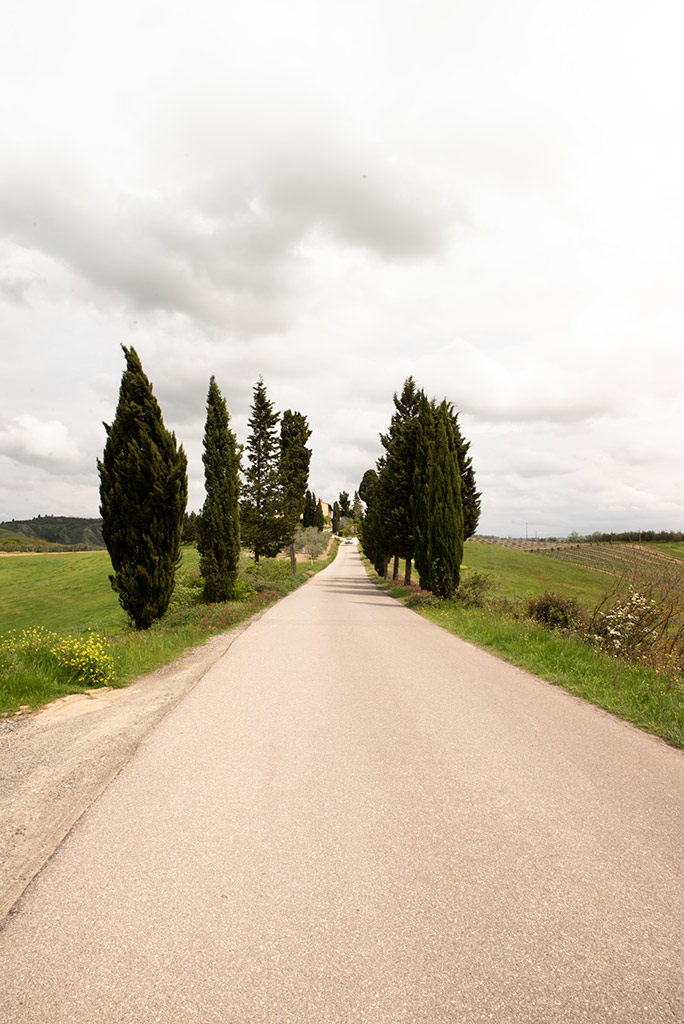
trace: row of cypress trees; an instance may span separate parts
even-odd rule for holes
[[[117,409],[112,425],[104,424],[107,437],[102,459],[98,461],[103,536],[115,571],[110,581],[135,628],[146,629],[167,611],[181,557],[180,547],[187,500],[187,460],[173,433],[166,430],[158,404],[135,349],[123,347],[127,367],[122,376]],[[242,449],[230,427],[230,419],[224,397],[212,375],[208,389],[203,458],[206,498],[197,520],[197,541],[206,602],[229,601],[234,595],[242,544],[253,551],[257,570],[260,556],[271,557],[289,545],[293,574],[295,570],[294,535],[304,507],[311,451],[305,446],[311,434],[305,417],[299,412],[276,413],[261,378],[255,386],[246,448],[248,465],[240,482]]]
[[[359,487],[359,496],[367,507],[360,527],[364,549],[381,575],[387,576],[389,559],[394,556],[396,578],[399,559],[406,560],[405,583],[410,583],[413,563],[419,573],[421,586],[441,597],[449,597],[458,587],[464,540],[473,535],[479,522],[481,494],[476,489],[469,443],[463,437],[453,405],[445,400],[438,404],[417,388],[413,377],[408,377],[400,396],[394,395],[395,409],[387,433],[379,435],[384,451],[374,469],[366,471]]]

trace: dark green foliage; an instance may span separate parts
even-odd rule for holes
[[[453,407],[449,402],[448,409],[451,420],[456,444],[461,482],[461,496],[463,512],[463,524],[464,540],[468,539],[476,533],[481,510],[481,493],[477,491],[472,459],[469,455],[470,443],[463,438],[458,422],[458,413],[454,412]]]
[[[494,581],[491,575],[487,573],[470,571],[465,578],[461,578],[458,588],[454,593],[453,598],[465,607],[484,607],[494,587]]]
[[[418,420],[418,438],[414,490],[414,521],[416,566],[420,576],[421,587],[431,591],[440,597],[450,597],[458,587],[463,548],[463,525],[457,447],[447,403],[443,401],[438,408],[422,395]]]
[[[529,617],[551,628],[570,628],[584,619],[585,615],[575,600],[556,593],[548,592],[529,599],[526,605],[526,611]]]
[[[439,408],[417,389],[413,377],[405,380],[401,396],[394,395],[395,409],[387,433],[379,435],[385,452],[377,464],[377,476],[371,503],[367,500],[363,480],[360,489],[360,497],[366,503],[365,532],[376,570],[384,575],[389,557],[394,556],[395,576],[400,558],[406,559],[405,584],[410,585],[413,557],[424,581],[428,580],[441,593],[451,593],[458,584],[460,557],[464,535],[469,536],[475,532],[480,515],[480,495],[477,491],[468,442],[462,436],[452,405],[444,401]]]
[[[316,494],[307,489],[305,496],[305,501],[302,520],[302,527],[305,529],[314,525],[317,503]]]
[[[122,606],[137,629],[146,629],[166,612],[173,589],[175,572],[180,562],[180,543],[187,498],[187,462],[182,446],[177,449],[175,435],[165,430],[160,409],[135,349],[123,347],[127,366],[122,378],[116,415],[111,426],[104,424],[107,435],[102,461],[98,460],[103,537],[116,574],[109,578]]]
[[[368,506],[371,501],[378,483],[378,475],[375,469],[370,469],[365,472],[358,489],[359,496],[362,502]]]
[[[198,515],[193,511],[185,514],[183,523],[182,534],[182,544],[188,544],[196,542]]]
[[[338,502],[340,513],[340,517],[351,518],[352,514],[352,510],[350,502],[350,497],[348,492],[344,491],[339,494]]]
[[[334,533],[338,532],[340,524],[340,511],[339,504],[337,501],[333,503],[332,510],[332,529]]]
[[[296,564],[294,544],[294,537],[305,507],[311,450],[305,446],[311,434],[305,415],[287,410],[282,416],[280,442],[280,462],[279,467],[282,496],[281,508],[286,532],[284,539],[290,549],[291,571],[293,576],[296,572]]]
[[[240,451],[234,434],[230,427],[226,403],[212,375],[208,390],[203,459],[206,497],[197,525],[197,546],[200,553],[200,573],[204,582],[204,600],[209,603],[224,602],[233,599],[237,579],[240,553],[239,483]]]
[[[383,533],[384,521],[377,499],[379,488],[379,480],[378,473],[373,469],[369,469],[364,474],[358,490],[359,496],[366,506],[365,512],[361,520],[360,529],[360,537],[365,555],[370,559],[379,575],[385,576],[387,563],[385,538]]]
[[[410,569],[414,551],[414,534],[412,501],[413,493],[418,425],[417,416],[420,404],[421,393],[417,391],[413,377],[408,377],[405,383],[400,397],[395,393],[393,398],[395,409],[388,432],[380,436],[385,452],[380,469],[378,499],[384,520],[384,531],[387,553],[406,559],[407,569],[405,582],[410,584]]]
[[[325,519],[322,506],[320,500],[316,502],[316,506],[314,512],[314,517],[313,524],[319,531],[323,531],[325,524]]]
[[[286,525],[281,514],[281,492],[279,466],[280,447],[277,427],[281,416],[274,411],[272,402],[267,398],[265,385],[260,377],[253,393],[252,415],[248,421],[250,429],[246,448],[249,465],[245,472],[244,496],[241,506],[241,531],[244,542],[253,552],[257,564],[260,556],[273,557],[283,548],[286,536]]]

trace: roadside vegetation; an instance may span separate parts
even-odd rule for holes
[[[390,594],[440,626],[659,737],[684,750],[684,599],[679,582],[684,565],[675,558],[664,559],[657,574],[653,571],[640,580],[634,572],[601,571],[534,553],[470,541],[465,544],[460,584],[451,598],[443,601],[419,586],[401,583],[402,565],[398,566],[398,579],[382,579],[366,560],[366,571]]]
[[[144,631],[133,629],[107,578],[112,568],[106,551],[65,554],[20,555],[0,558],[0,620],[4,625],[0,643],[0,715],[14,714],[18,709],[31,710],[65,695],[103,686],[121,687],[144,674],[163,667],[213,635],[227,631],[294,590],[331,561],[338,547],[334,541],[327,554],[297,562],[296,575],[292,577],[289,558],[260,559],[258,582],[254,578],[254,561],[242,551],[234,600],[205,604],[196,546],[184,546],[171,601],[165,615]]]

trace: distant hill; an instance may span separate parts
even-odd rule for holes
[[[103,549],[105,545],[102,535],[102,520],[73,517],[40,516],[30,520],[0,523],[0,550],[52,550],[68,548],[91,549]]]

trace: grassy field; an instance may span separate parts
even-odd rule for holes
[[[249,556],[242,554],[239,600],[208,606],[202,603],[197,550],[191,546],[183,548],[183,558],[169,610],[162,620],[144,633],[131,629],[108,580],[111,566],[107,552],[22,555],[0,557],[0,714],[11,714],[21,707],[33,709],[63,695],[102,685],[121,686],[176,659],[186,650],[205,641],[208,636],[230,629],[291,591],[329,563],[337,548],[320,561],[298,563],[296,578],[290,575],[289,560],[262,560],[259,587],[254,590]]]
[[[528,671],[660,737],[674,746],[684,750],[684,686],[681,672],[666,662],[652,665],[616,657],[597,649],[586,637],[548,628],[524,615],[524,602],[529,597],[551,591],[574,599],[590,613],[616,583],[615,578],[605,573],[533,553],[469,541],[465,547],[462,580],[477,572],[489,574],[493,583],[489,598],[481,607],[469,607],[455,599],[416,607],[418,612],[438,625]],[[405,602],[416,600],[407,587],[391,581],[378,581],[396,598]],[[506,598],[507,607],[501,608],[500,598]],[[378,578],[367,564],[367,570],[374,578]]]
[[[613,583],[604,573],[568,562],[564,562],[531,552],[468,541],[464,547],[464,564],[469,570],[488,573],[492,576],[500,596],[511,599],[541,594],[549,590],[558,590],[587,607],[593,607]]]
[[[109,583],[108,576],[112,571],[108,552],[71,552],[70,553],[6,556],[0,557],[0,635],[9,630],[41,625],[57,632],[82,632],[88,628],[96,630],[115,630],[125,625],[125,616]]]

